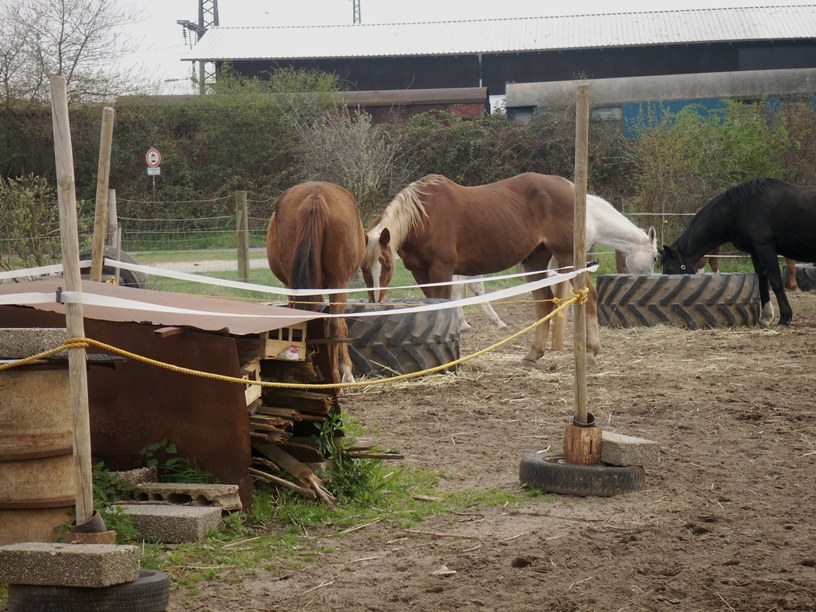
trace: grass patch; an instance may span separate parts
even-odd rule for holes
[[[334,508],[289,493],[263,489],[255,490],[252,511],[244,517],[237,513],[232,514],[223,532],[210,534],[203,542],[177,545],[144,544],[142,566],[168,572],[179,582],[179,597],[195,596],[203,582],[218,581],[239,582],[256,574],[258,569],[282,575],[301,569],[321,556],[335,551],[332,538],[342,539],[345,530],[377,521],[392,529],[413,528],[431,516],[462,511],[477,511],[492,507],[520,505],[549,498],[536,491],[503,491],[497,490],[439,493],[436,485],[446,477],[442,473],[382,465],[385,462],[371,462],[379,472],[377,492],[362,499],[351,499]]]

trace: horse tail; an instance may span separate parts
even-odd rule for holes
[[[290,282],[292,288],[299,289],[313,288],[319,289],[322,282],[321,266],[323,241],[328,222],[327,202],[321,194],[311,194],[305,201],[298,214],[298,221],[296,233],[296,247],[292,272]]]

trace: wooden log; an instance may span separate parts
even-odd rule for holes
[[[564,453],[564,462],[571,464],[594,465],[600,464],[602,441],[602,429],[595,426],[577,425],[573,423],[566,426],[563,449]]]
[[[292,433],[281,430],[277,430],[273,432],[250,431],[250,438],[253,446],[256,442],[267,442],[275,445],[284,442],[292,436]]]
[[[334,403],[332,397],[326,394],[318,393],[307,391],[283,389],[266,389],[264,395],[264,402],[268,405],[280,407],[296,409],[304,413],[326,415],[329,411]]]
[[[258,408],[257,413],[262,414],[276,414],[274,413],[287,414],[281,411],[290,411],[294,414],[290,419],[296,422],[302,421],[313,422],[323,422],[327,416],[319,414],[315,414],[303,413],[295,409],[267,405],[265,404]]]
[[[589,84],[585,81],[578,85],[576,109],[574,220],[574,240],[573,261],[575,268],[583,268],[586,263],[586,205],[588,162]],[[575,395],[574,399],[575,421],[580,424],[587,423],[587,379],[586,344],[586,306],[573,304],[573,332],[575,363]],[[580,274],[573,281],[575,292],[585,288],[588,281],[588,275]]]
[[[347,456],[353,459],[369,459],[392,460],[399,460],[404,459],[404,455],[400,453],[392,452],[349,452]]]
[[[249,238],[248,215],[247,191],[235,191],[236,215],[237,246],[238,271],[238,276],[240,281],[245,282],[249,281]]]
[[[349,443],[347,448],[349,451],[362,450],[368,450],[376,446],[378,442],[375,438],[369,437],[360,437],[349,440],[347,437],[346,441]]]
[[[281,471],[280,467],[275,464],[267,458],[263,457],[254,456],[252,459],[252,463],[264,466],[265,468],[270,469],[275,473],[280,473]]]
[[[273,432],[286,431],[281,427],[274,424],[270,424],[251,422],[250,425],[250,430],[257,432]]]
[[[282,417],[294,421],[299,421],[303,419],[303,415],[298,411],[291,408],[276,407],[263,404],[257,408],[257,414],[258,414]]]
[[[278,446],[273,444],[268,444],[257,440],[252,444],[255,448],[265,455],[283,470],[289,473],[301,482],[308,483],[308,477],[313,474],[312,470],[285,451]]]
[[[287,427],[291,428],[293,424],[292,420],[281,417],[256,414],[250,417],[249,421],[251,426],[256,424],[266,426]]]
[[[103,111],[101,129],[97,179],[94,225],[93,229],[90,280],[97,282],[101,281],[107,225],[108,205],[108,190],[114,119],[115,113],[113,107],[104,107]]]
[[[292,490],[307,498],[313,499],[317,499],[317,493],[311,489],[262,471],[251,468],[249,468],[249,474],[258,479],[269,484],[273,484],[277,486],[281,486]]]
[[[81,276],[79,262],[78,225],[77,221],[73,158],[69,120],[66,78],[60,74],[50,78],[52,98],[52,116],[55,154],[60,231],[65,287],[67,291],[81,293]],[[73,426],[73,439],[74,479],[76,490],[75,522],[77,526],[86,523],[93,517],[93,487],[87,373],[87,356],[84,348],[73,348],[68,350],[70,390]],[[67,303],[66,308],[66,327],[70,337],[85,338],[82,303]]]

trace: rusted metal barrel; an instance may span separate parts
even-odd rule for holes
[[[62,535],[57,528],[70,522],[75,498],[69,377],[67,365],[42,364],[19,367],[0,372],[0,544],[28,541],[54,541]]]

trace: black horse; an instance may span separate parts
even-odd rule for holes
[[[719,245],[730,242],[737,248],[750,254],[758,278],[762,310],[761,323],[768,325],[773,316],[768,287],[769,281],[779,305],[781,325],[787,325],[792,317],[792,310],[785,295],[777,257],[781,255],[797,261],[816,261],[816,188],[797,186],[773,179],[764,178],[741,183],[714,197],[703,206],[691,220],[683,233],[670,247],[664,246],[661,257],[662,272],[668,274],[695,274],[695,263],[704,255]]]

